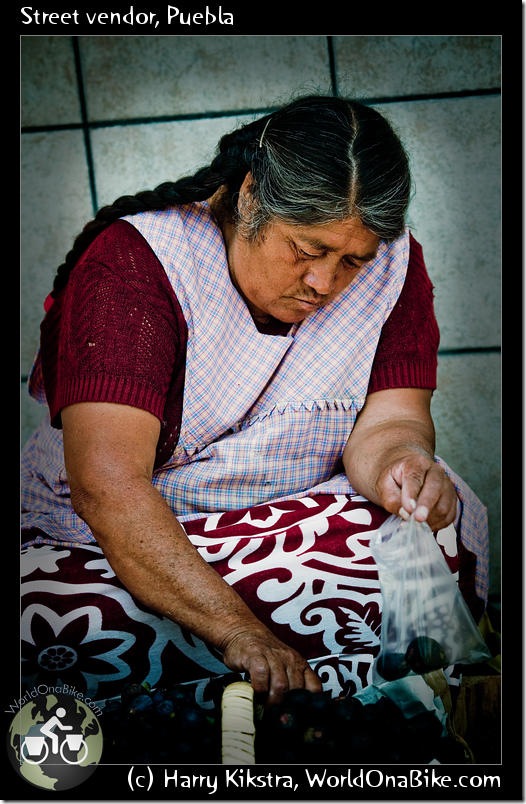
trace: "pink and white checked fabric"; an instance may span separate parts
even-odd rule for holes
[[[209,512],[230,510],[308,491],[319,483],[330,483],[355,420],[365,400],[372,363],[383,324],[399,296],[405,278],[409,253],[408,231],[390,245],[382,243],[376,258],[338,298],[291,329],[287,337],[271,337],[258,333],[248,309],[231,282],[222,233],[212,217],[207,203],[127,217],[153,248],[166,271],[188,322],[188,346],[181,437],[171,462],[156,474],[154,482],[182,520]]]

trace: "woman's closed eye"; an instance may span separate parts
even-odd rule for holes
[[[324,256],[326,252],[314,253],[314,254],[305,250],[305,249],[294,243],[295,247],[295,251],[301,259],[315,259]]]

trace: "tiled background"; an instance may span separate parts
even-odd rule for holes
[[[488,507],[491,539],[491,606],[498,610],[500,595],[500,426],[501,422],[500,355],[501,284],[500,233],[501,36],[227,36],[21,36],[21,177],[22,185],[21,370],[22,379],[21,434],[23,441],[44,412],[27,396],[26,379],[37,346],[43,299],[51,287],[53,276],[76,235],[98,207],[125,193],[135,193],[192,171],[208,161],[221,134],[302,92],[323,92],[354,96],[374,105],[391,119],[411,153],[415,190],[410,209],[410,225],[421,244],[435,289],[436,310],[441,330],[439,385],[433,400],[438,452],[472,487]]]

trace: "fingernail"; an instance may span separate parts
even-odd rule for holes
[[[417,520],[425,521],[429,515],[429,511],[427,507],[422,505],[420,505],[414,512],[415,518],[419,519]]]
[[[405,521],[409,520],[410,516],[410,514],[406,511],[404,507],[400,507],[399,511],[398,512],[399,517],[405,520]]]
[[[414,512],[417,506],[416,502],[414,499],[410,499],[409,502],[409,503],[411,510],[412,511]]]

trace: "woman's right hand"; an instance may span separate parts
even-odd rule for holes
[[[271,704],[281,701],[285,693],[290,689],[303,688],[315,692],[322,691],[321,681],[302,656],[295,650],[286,645],[267,629],[259,633],[253,629],[234,632],[222,642],[223,661],[232,670],[247,673],[255,693],[267,695],[267,703]]]

